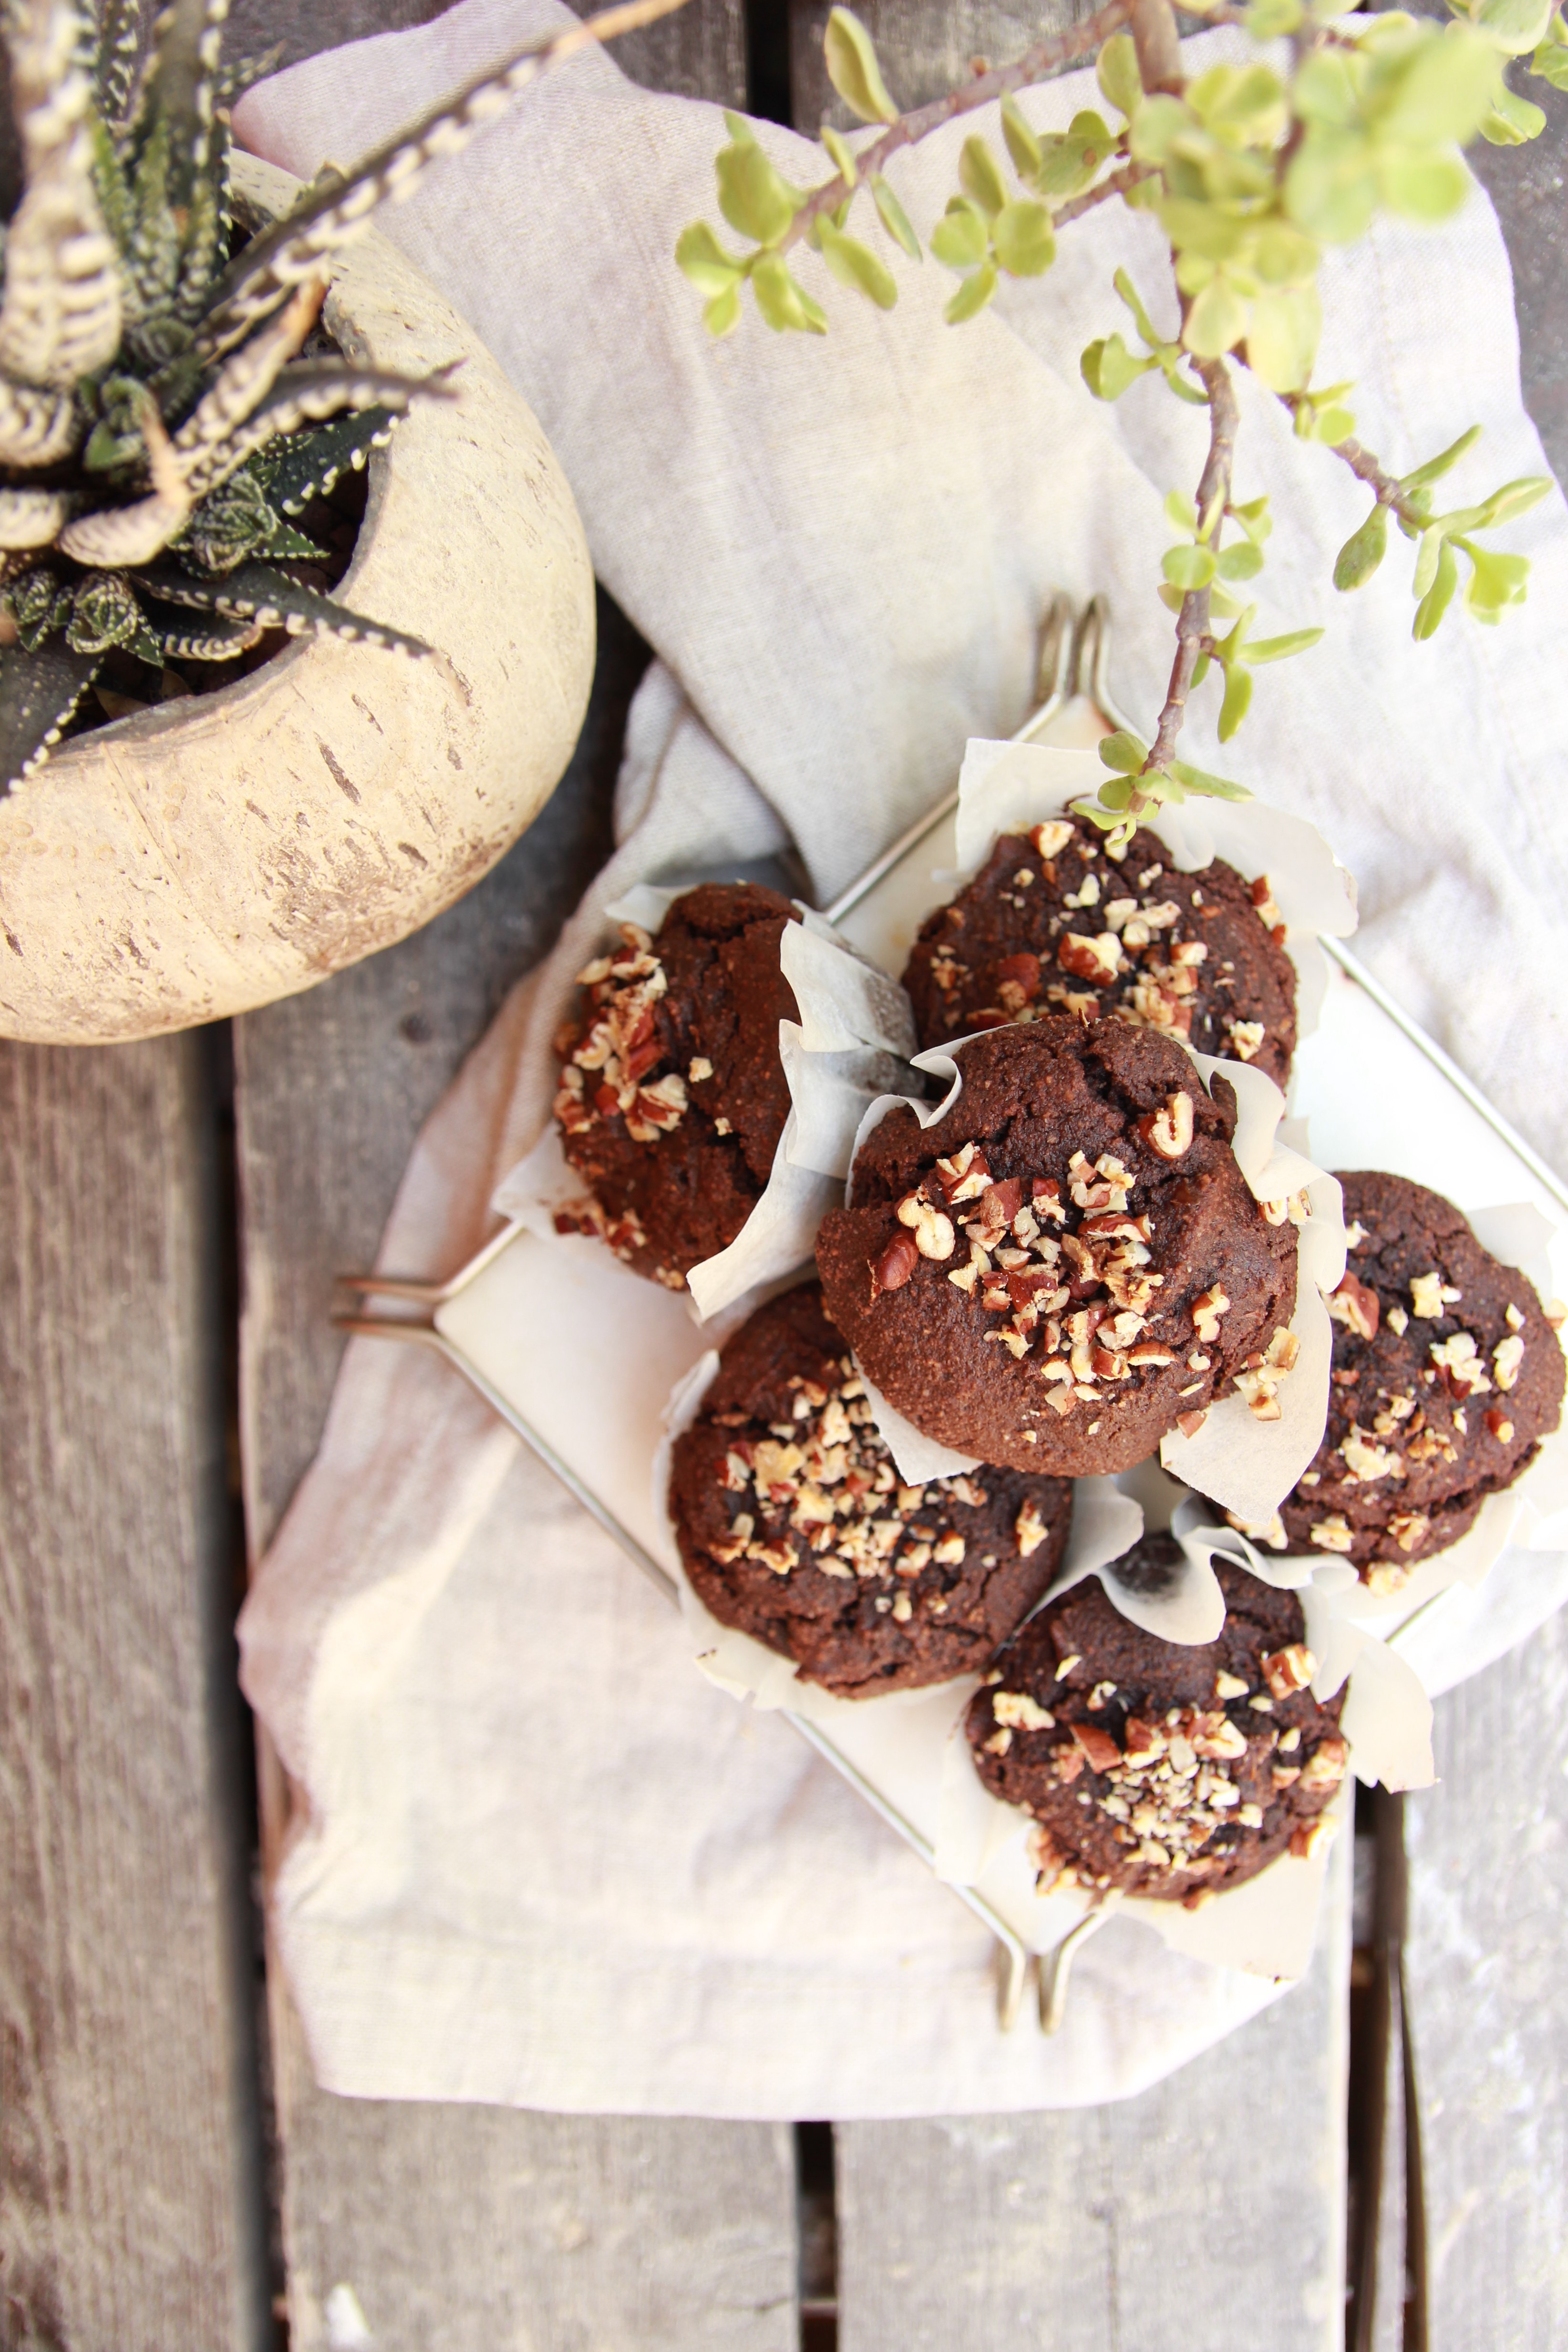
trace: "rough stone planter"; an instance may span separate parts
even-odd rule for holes
[[[462,356],[458,402],[420,404],[371,462],[366,513],[339,601],[439,647],[456,673],[369,645],[300,637],[260,668],[214,693],[163,704],[70,740],[0,805],[0,1036],[92,1044],[147,1036],[227,1015],[300,991],[421,927],[475,884],[534,817],[569,760],[587,701],[595,645],[592,568],[570,491],[537,422],[481,343],[416,269],[373,231],[335,262],[324,321],[346,355],[416,374]],[[299,184],[268,164],[237,157],[237,191],[271,213],[287,208]]]

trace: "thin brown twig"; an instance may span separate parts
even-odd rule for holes
[[[1108,0],[1092,17],[1036,44],[1010,66],[981,74],[948,94],[899,118],[855,158],[858,183],[881,171],[889,158],[901,148],[911,146],[952,121],[1003,97],[1043,80],[1060,67],[1095,50],[1129,20],[1134,0]],[[852,190],[842,173],[812,192],[778,244],[784,251],[800,240],[817,218],[837,210]]]
[[[1230,498],[1239,414],[1233,381],[1224,360],[1194,358],[1193,363],[1207,392],[1211,415],[1209,448],[1198,486],[1195,502],[1200,521],[1213,513],[1216,537],[1219,518]],[[1184,719],[1196,663],[1210,635],[1210,589],[1206,587],[1184,593],[1177,621],[1177,650],[1155,739],[1143,772],[1168,769]],[[1135,790],[1132,809],[1142,803]]]
[[[1053,228],[1070,223],[1113,196],[1124,196],[1130,189],[1155,173],[1157,166],[1130,162],[1081,194],[1068,200],[1053,211],[1051,216]]]

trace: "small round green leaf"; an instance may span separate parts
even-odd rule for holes
[[[1020,178],[1028,184],[1039,170],[1042,159],[1042,151],[1039,140],[1018,107],[1016,100],[1008,93],[1000,103],[1004,135],[1010,157]]]
[[[1002,171],[987,142],[977,134],[966,139],[961,151],[959,178],[961,185],[973,203],[989,218],[994,218],[1007,202],[1007,192]]]
[[[902,207],[887,180],[879,173],[872,175],[869,183],[878,214],[884,227],[910,257],[917,261],[922,258],[921,245]]]
[[[1208,548],[1195,545],[1181,545],[1166,551],[1162,560],[1162,570],[1166,580],[1184,592],[1197,591],[1208,586],[1215,576],[1216,566],[1215,557]]]
[[[861,293],[884,310],[891,310],[898,299],[898,288],[890,272],[869,248],[824,222],[821,226],[821,248],[829,270],[840,283]]]
[[[1436,225],[1450,217],[1464,204],[1471,184],[1468,172],[1457,155],[1418,148],[1378,149],[1377,183],[1384,200],[1391,210],[1420,225]]]
[[[1247,712],[1253,692],[1253,679],[1248,668],[1237,662],[1226,669],[1225,689],[1217,728],[1218,739],[1226,743],[1235,736]]]
[[[988,262],[981,269],[965,278],[944,310],[944,319],[951,324],[963,323],[976,315],[990,302],[997,285],[997,275],[994,266]]]
[[[763,246],[773,244],[789,228],[799,201],[755,142],[721,148],[715,161],[721,213],[731,227]]]
[[[1262,569],[1264,560],[1260,551],[1248,540],[1244,539],[1220,551],[1215,560],[1218,575],[1228,582],[1237,583],[1255,577]]]
[[[1247,306],[1226,278],[1216,275],[1192,301],[1184,328],[1183,341],[1198,357],[1216,358],[1230,351],[1246,334],[1247,324]]]
[[[1440,547],[1434,575],[1419,604],[1413,626],[1413,635],[1416,642],[1423,642],[1436,632],[1451,601],[1458,584],[1458,563],[1452,548],[1445,541]]]
[[[1321,640],[1325,633],[1321,627],[1312,627],[1247,644],[1245,656],[1248,663],[1257,666],[1286,658],[1310,649]]]
[[[678,266],[700,292],[716,298],[733,287],[743,274],[744,265],[724,251],[710,226],[704,222],[692,223],[682,232],[674,251]]]
[[[742,313],[740,280],[719,292],[705,307],[703,314],[704,324],[710,335],[718,340],[729,335],[740,323]]]
[[[997,260],[1010,275],[1025,278],[1041,276],[1055,258],[1056,247],[1050,215],[1045,205],[1026,198],[1005,203],[993,223],[993,241]]]
[[[1130,34],[1117,33],[1102,45],[1097,65],[1097,82],[1101,92],[1110,105],[1124,116],[1131,116],[1143,96],[1134,42]]]
[[[1284,184],[1285,206],[1294,223],[1324,244],[1353,243],[1367,230],[1375,209],[1379,184],[1372,142],[1360,130],[1312,124],[1288,167]]]
[[[860,121],[892,122],[899,112],[885,87],[871,37],[862,23],[847,8],[836,5],[830,13],[824,41],[826,67],[834,88]]]
[[[1101,763],[1109,769],[1123,774],[1135,774],[1142,770],[1148,757],[1148,749],[1128,730],[1116,730],[1101,738],[1097,748]]]
[[[937,223],[930,240],[932,255],[946,267],[955,270],[972,270],[985,259],[989,242],[989,225],[983,214],[971,203],[961,198],[952,199],[943,217]]]
[[[1083,352],[1079,366],[1087,385],[1096,397],[1109,402],[1116,400],[1141,376],[1158,363],[1152,359],[1135,357],[1127,348],[1120,334],[1115,334],[1090,344]]]
[[[1553,14],[1553,0],[1484,0],[1475,22],[1490,42],[1506,55],[1516,56],[1536,47],[1545,36]]]
[[[768,253],[758,259],[751,277],[758,309],[765,322],[776,331],[796,331],[826,333],[826,320],[818,304],[800,288],[779,256]]]
[[[1288,289],[1261,291],[1253,299],[1247,333],[1247,355],[1250,369],[1272,390],[1281,393],[1304,389],[1310,378],[1321,331],[1321,307],[1317,287],[1310,284]]]
[[[1373,577],[1384,559],[1387,544],[1388,509],[1381,503],[1376,504],[1363,524],[1343,545],[1337,555],[1332,577],[1335,588],[1344,593],[1355,590]]]
[[[1465,591],[1466,606],[1481,621],[1494,624],[1509,605],[1525,601],[1529,562],[1521,556],[1482,551],[1465,541],[1464,547],[1473,568]]]
[[[823,144],[834,164],[837,172],[851,190],[858,184],[858,171],[854,153],[842,135],[831,126],[824,124],[819,134]]]
[[[1466,142],[1474,135],[1488,108],[1496,78],[1496,48],[1483,36],[1466,26],[1453,25],[1441,31],[1433,26],[1424,39],[1411,46],[1408,62],[1397,75],[1391,97],[1379,108],[1376,134],[1380,146],[1386,142],[1419,149]]]
[[[1184,761],[1173,759],[1171,763],[1171,773],[1188,791],[1199,796],[1218,798],[1237,803],[1250,801],[1254,796],[1248,788],[1196,768]]]

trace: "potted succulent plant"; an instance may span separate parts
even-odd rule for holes
[[[674,0],[639,0],[509,61],[352,173],[323,172],[309,188],[230,149],[217,37],[224,0],[177,0],[143,40],[137,0],[101,0],[94,25],[68,0],[16,0],[6,30],[25,186],[5,236],[0,309],[0,1034],[76,1043],[136,1037],[226,1014],[300,989],[416,928],[470,887],[528,824],[564,768],[582,719],[594,661],[593,572],[570,493],[536,422],[471,332],[414,268],[364,227],[378,201],[410,185],[527,81],[580,45],[663,12]]]

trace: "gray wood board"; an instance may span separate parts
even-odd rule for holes
[[[1438,1787],[1406,1801],[1410,1886],[1405,1966],[1423,2137],[1432,2352],[1468,2352],[1485,2345],[1542,2352],[1568,2341],[1568,2096],[1563,2068],[1568,2040],[1568,1972],[1563,1962],[1563,1919],[1568,1911],[1568,1622],[1559,1614],[1531,1640],[1438,1703],[1436,1747]]]
[[[252,2352],[265,2338],[264,2237],[243,1868],[246,1845],[232,1634],[234,1559],[225,1491],[209,1041],[198,1035],[103,1050],[0,1045],[0,2342],[68,2352]]]
[[[1296,1990],[1237,2033],[1140,2097],[1095,2109],[837,2127],[840,2352],[992,2352],[1002,2344],[1066,2352],[1185,2352],[1192,2347],[1268,2344],[1271,2352],[1335,2352],[1343,2340],[1343,2151],[1348,1917],[1342,1896],[1351,1842],[1342,1838],[1333,1860],[1337,1894],[1309,1975]]]
[[[449,2105],[401,2105],[327,2097],[314,2086],[298,2022],[275,2004],[276,2081],[288,2162],[290,2352],[337,2352],[360,2314],[380,2352],[795,2352],[797,2344],[793,2151],[788,2126],[552,2116]]]

